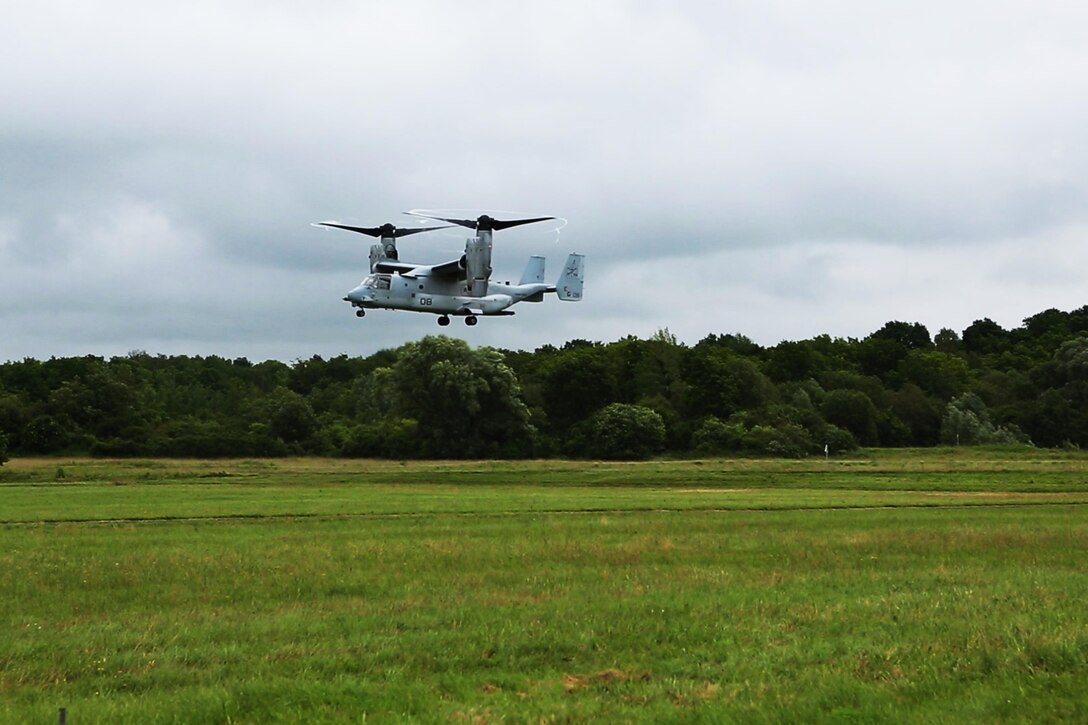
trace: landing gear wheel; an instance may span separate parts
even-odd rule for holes
[[[443,315],[438,318],[438,322],[439,326],[448,326],[450,323],[450,319],[447,315]]]
[[[358,309],[355,313],[357,317],[361,318],[365,316],[366,312],[362,309]]]
[[[465,317],[465,324],[468,326],[475,326],[478,321],[475,315],[470,315]]]

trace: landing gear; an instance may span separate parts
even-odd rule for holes
[[[469,315],[465,317],[465,324],[468,326],[475,326],[478,321],[475,315]]]
[[[438,318],[438,322],[439,326],[443,326],[444,327],[450,325],[450,319],[447,315],[443,315]]]
[[[355,313],[357,317],[361,318],[365,316],[365,310],[361,309],[358,309]]]

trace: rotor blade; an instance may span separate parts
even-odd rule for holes
[[[504,220],[491,219],[491,228],[496,231],[521,225],[554,219],[554,217],[547,216],[547,217],[502,221]]]
[[[459,225],[465,227],[476,230],[477,226],[477,220],[451,219],[425,215],[419,215],[425,218],[448,222],[455,225]]]
[[[409,229],[397,228],[395,231],[395,237],[402,237],[421,232],[433,231],[434,230],[450,228],[450,224],[441,226],[424,228],[413,228]]]
[[[447,226],[420,228],[415,228],[405,229],[396,227],[391,224],[387,224],[379,227],[370,228],[348,225],[332,222],[320,222],[315,224],[317,226],[323,226],[337,228],[360,233],[373,237],[392,237],[397,238],[421,232],[430,231],[439,229],[450,228]]]
[[[368,228],[348,225],[332,222],[318,222],[313,225],[342,229],[360,233],[375,237],[381,237],[382,227]]]
[[[419,214],[423,217],[447,222],[476,230],[491,230],[496,231],[531,223],[554,219],[556,217],[545,217],[511,220],[501,220],[495,219],[485,214],[474,220],[447,218]]]

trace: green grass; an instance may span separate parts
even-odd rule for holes
[[[15,460],[0,475],[0,722],[55,722],[59,706],[68,708],[68,722],[534,721],[885,722],[1086,720],[1088,714],[1088,457],[1047,451],[872,451],[848,461],[685,461],[636,464],[540,462],[161,461]]]

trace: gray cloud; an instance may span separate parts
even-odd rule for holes
[[[573,248],[590,255],[587,300],[580,304],[519,305],[517,317],[447,331],[482,344],[528,348],[578,337],[607,340],[668,327],[690,343],[711,332],[740,331],[766,344],[825,332],[862,337],[890,318],[958,328],[985,314],[1009,326],[1048,306],[1080,307],[1079,244],[1088,225],[1088,53],[1079,35],[1088,13],[1077,3],[862,3],[743,2],[739,3],[559,2],[534,8],[482,0],[454,6],[422,1],[391,3],[190,3],[169,9],[135,2],[48,2],[6,11],[0,39],[6,112],[0,124],[0,358],[145,350],[290,358],[312,354],[364,354],[438,331],[432,317],[390,312],[356,320],[340,298],[364,273],[368,239],[311,228],[309,222],[338,217],[377,225],[412,207],[520,210],[569,218],[558,239],[546,229],[499,236],[497,274],[517,277],[527,254],[547,254],[553,271]],[[456,253],[465,236],[459,231],[404,245],[406,256],[428,261]]]

